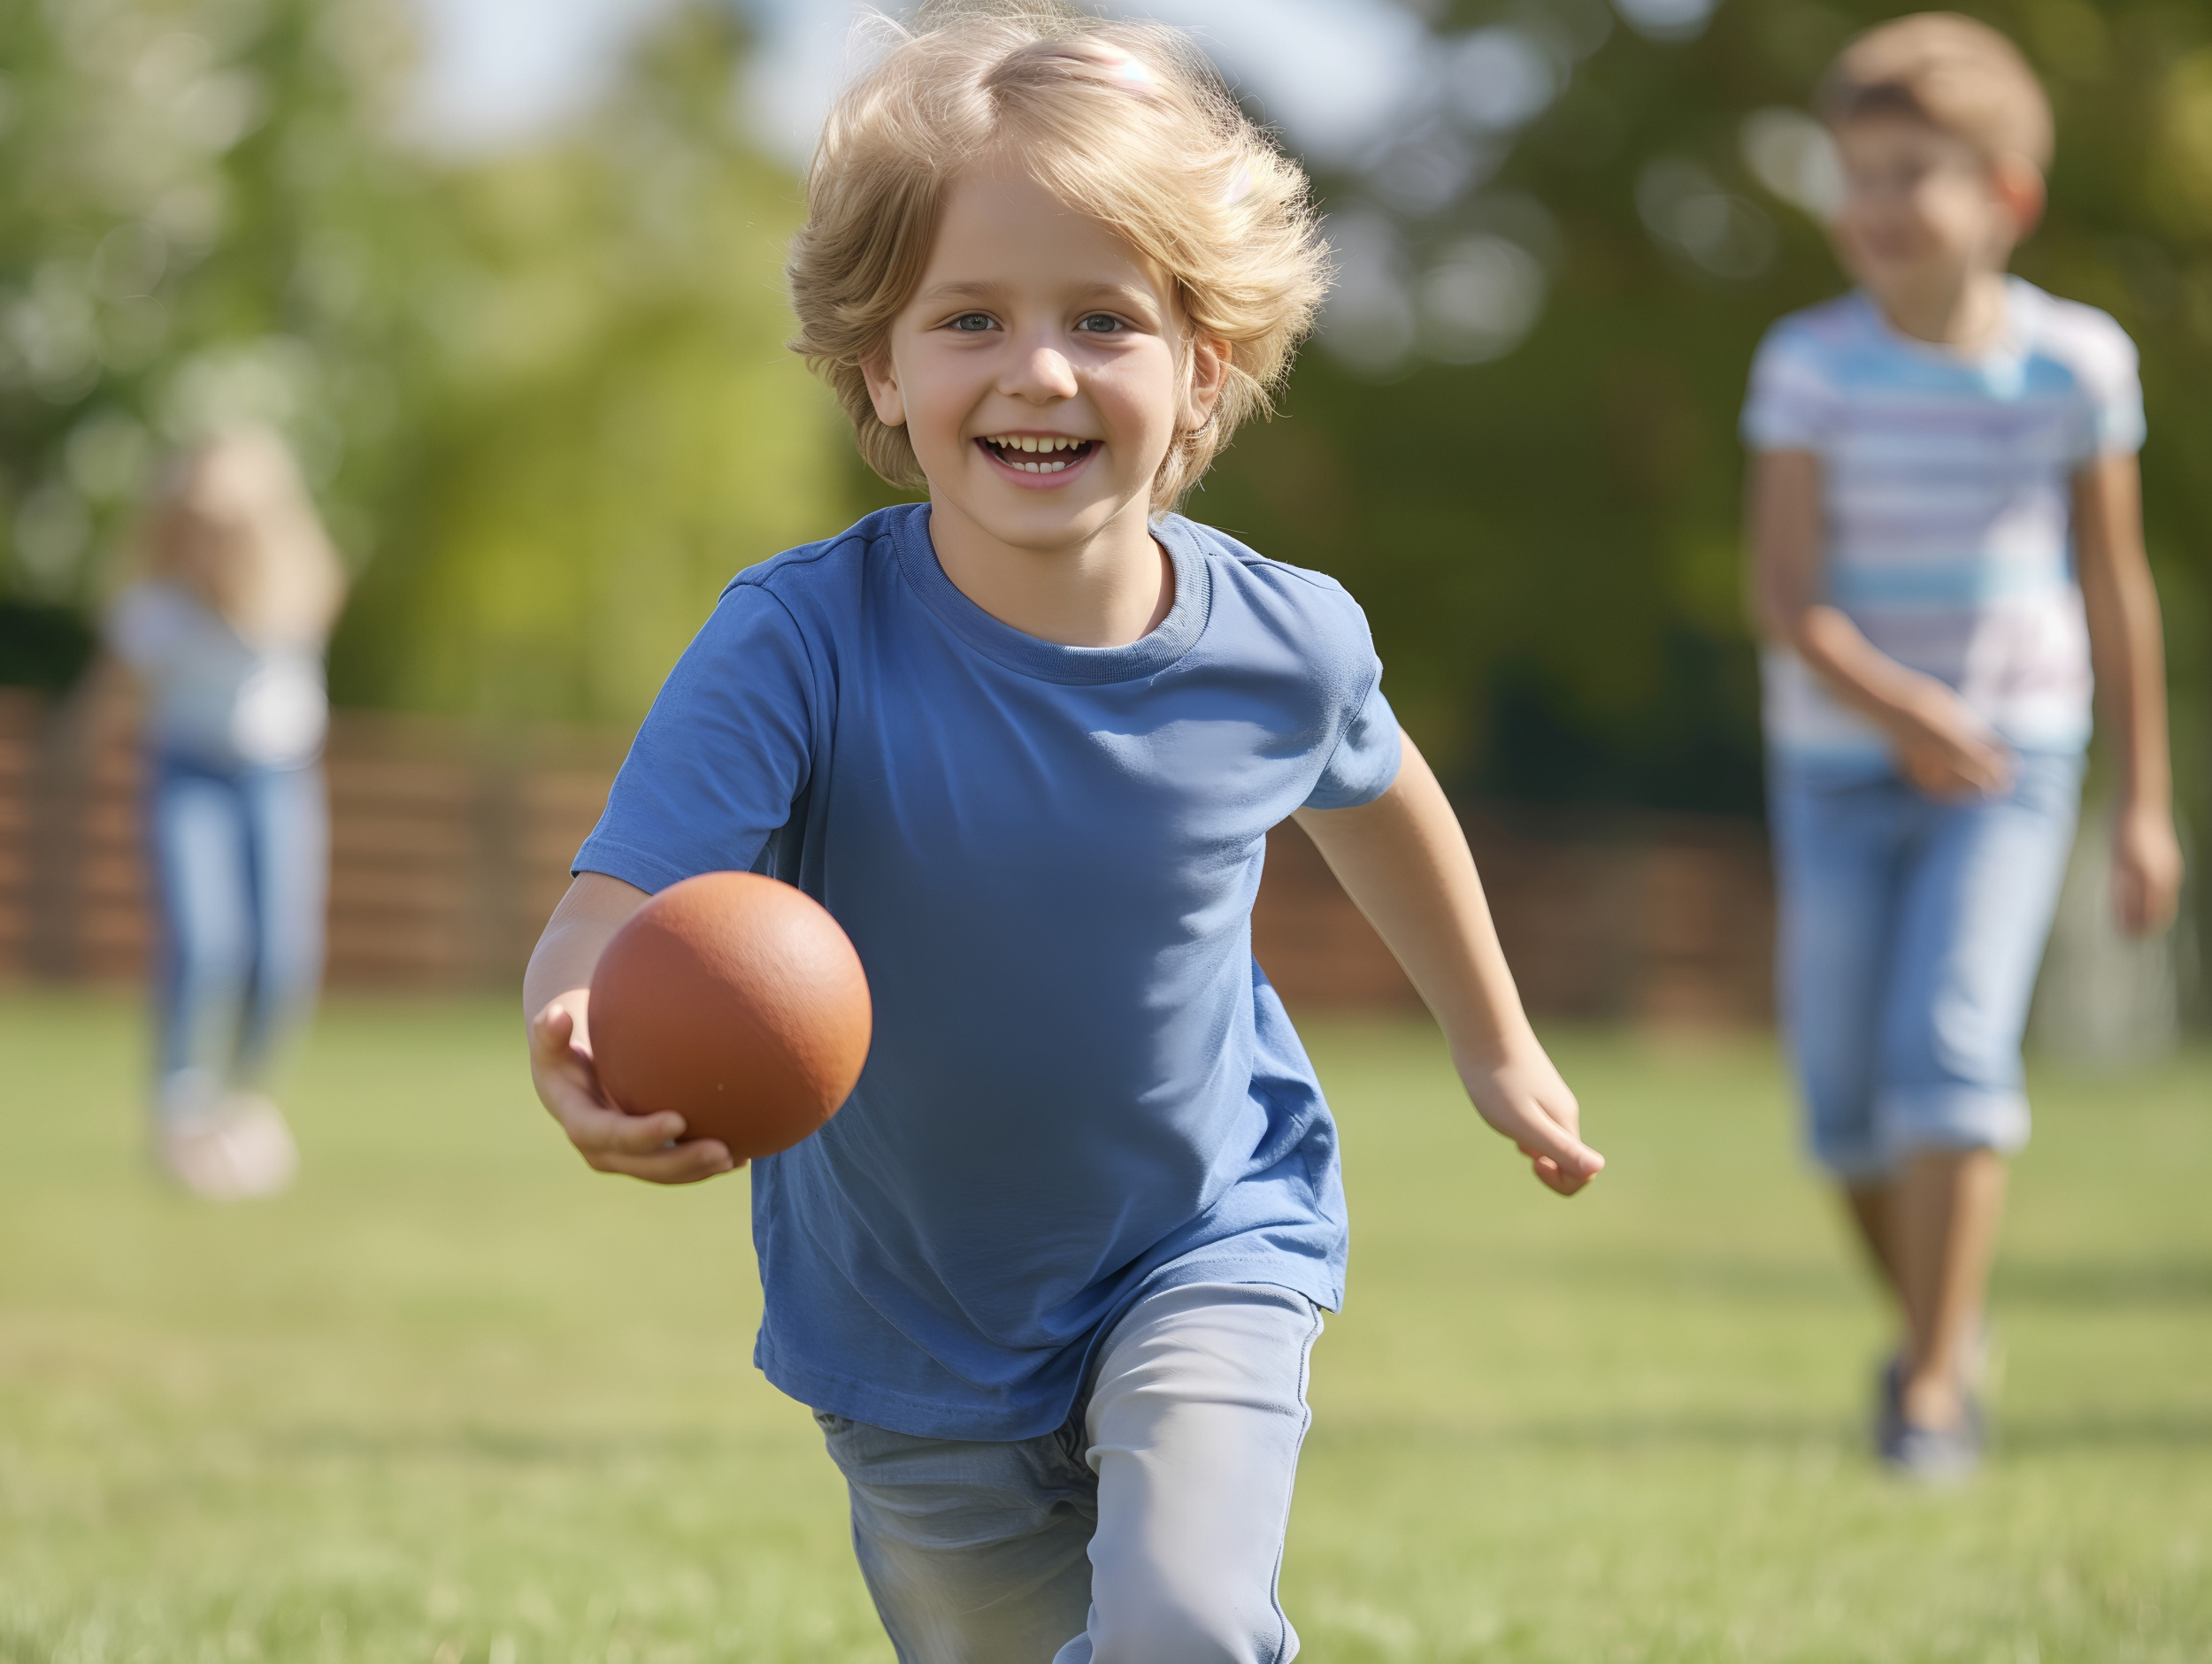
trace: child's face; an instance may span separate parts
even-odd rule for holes
[[[1878,299],[1893,300],[1955,285],[1975,272],[2002,271],[2016,243],[2032,229],[2040,204],[2040,180],[2025,164],[1992,162],[1962,139],[1909,116],[1879,115],[1844,123],[1834,134],[1845,181],[1844,200],[1830,228],[1842,265]]]
[[[1219,390],[1225,352],[1209,338],[1190,339],[1171,280],[1097,221],[1069,209],[1024,173],[1004,166],[972,171],[951,188],[928,265],[867,380],[879,418],[905,426],[936,505],[951,508],[1001,542],[1031,549],[1066,548],[1093,537],[1122,515],[1148,516],[1151,486],[1179,429],[1202,424]]]

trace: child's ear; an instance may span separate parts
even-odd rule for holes
[[[1202,428],[1210,421],[1227,379],[1232,350],[1230,344],[1217,336],[1194,333],[1191,343],[1190,372],[1186,392],[1183,422],[1188,431]]]
[[[903,397],[889,353],[887,349],[878,351],[862,361],[860,367],[875,413],[885,426],[894,427],[903,426],[905,421]]]
[[[2016,225],[2016,241],[2025,241],[2039,225],[2047,203],[2047,186],[2041,171],[2023,157],[2001,157],[1993,166],[1993,180],[1998,198]]]

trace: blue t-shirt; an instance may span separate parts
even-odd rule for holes
[[[1050,1431],[1070,1413],[1094,1339],[1142,1292],[1195,1280],[1279,1284],[1333,1308],[1340,1300],[1347,1231],[1333,1125],[1302,1045],[1251,955],[1249,921],[1269,830],[1302,807],[1350,807],[1378,797],[1396,778],[1401,747],[1363,613],[1334,580],[1260,557],[1218,533],[1172,516],[1155,527],[1174,565],[1175,604],[1156,630],[1123,648],[1065,648],[1023,633],[987,615],[945,577],[930,542],[926,506],[905,505],[741,572],[668,678],[575,864],[653,892],[705,870],[758,869],[820,900],[849,933],[869,977],[876,1024],[867,1067],[844,1108],[813,1138],[753,1166],[754,1231],[766,1304],[755,1360],[774,1384],[813,1407],[916,1436],[1011,1440]]]

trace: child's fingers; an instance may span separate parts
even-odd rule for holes
[[[1532,1157],[1550,1160],[1564,1175],[1585,1180],[1604,1168],[1604,1158],[1557,1121],[1539,1103],[1509,1106],[1515,1124],[1506,1130],[1524,1153]]]
[[[1977,787],[1986,794],[2008,788],[2012,773],[2012,755],[2008,748],[1998,743],[1978,742],[1972,747],[1968,756],[1970,776]]]
[[[575,1025],[572,1014],[554,1004],[530,1024],[530,1042],[533,1072],[541,1100],[573,1138],[598,1115],[617,1114],[600,1085],[593,1059],[574,1044]],[[680,1136],[680,1123],[672,1136]]]
[[[662,1150],[681,1139],[687,1128],[682,1116],[671,1112],[638,1116],[588,1103],[568,1104],[557,1113],[572,1140],[588,1153],[602,1153],[622,1156],[641,1156]]]
[[[693,1184],[732,1170],[745,1163],[732,1157],[726,1146],[715,1139],[695,1139],[666,1146],[647,1154],[603,1153],[587,1157],[588,1163],[598,1170],[627,1176],[653,1183],[670,1185]]]
[[[1530,1156],[1532,1172],[1539,1180],[1563,1196],[1571,1196],[1587,1185],[1594,1174],[1574,1175],[1563,1171],[1555,1161],[1525,1149],[1521,1153]]]
[[[541,1078],[558,1077],[572,1078],[584,1084],[595,1099],[599,1098],[595,1068],[588,1053],[577,1045],[574,1016],[558,1004],[550,1005],[529,1024],[529,1042],[533,1071]]]
[[[548,1065],[566,1056],[574,1031],[573,1016],[563,1007],[555,1002],[547,1006],[529,1023],[529,1044],[534,1061]]]
[[[541,1099],[590,1167],[663,1184],[685,1184],[704,1179],[741,1165],[718,1140],[684,1139],[685,1118],[672,1112],[633,1116],[607,1101],[590,1057],[573,1045],[575,1025],[572,1014],[554,1003],[529,1025],[533,1061]]]

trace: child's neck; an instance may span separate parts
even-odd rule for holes
[[[1901,334],[1918,341],[1970,354],[1995,346],[2006,331],[2008,273],[2003,270],[1974,267],[1889,292],[1874,291],[1874,297],[1888,322]]]
[[[932,501],[928,530],[941,567],[955,587],[993,617],[1026,634],[1063,646],[1097,648],[1125,646],[1148,634],[1164,619],[1175,602],[1173,564],[1149,531],[1148,505],[1140,502],[1094,533],[1064,546],[1032,547],[1008,542],[946,501]]]

